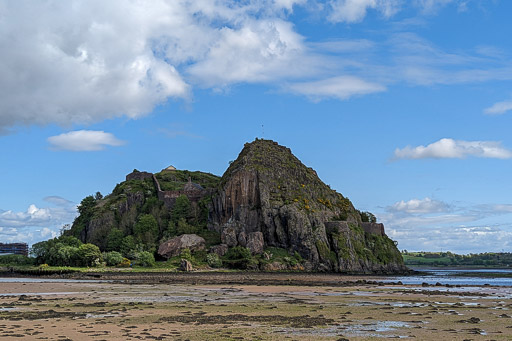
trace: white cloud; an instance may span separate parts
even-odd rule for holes
[[[290,11],[293,9],[293,6],[304,4],[308,1],[306,0],[273,0],[274,4],[275,7],[279,9],[282,8],[287,10]]]
[[[512,158],[512,151],[502,147],[501,142],[487,141],[469,141],[455,140],[448,138],[444,138],[426,146],[423,145],[415,147],[408,146],[402,149],[397,148],[394,153],[394,159],[405,159],[444,158],[465,158],[469,156],[488,158],[492,158],[505,159]]]
[[[512,204],[496,204],[462,205],[449,204],[442,201],[426,198],[424,199],[412,199],[408,201],[400,201],[386,207],[384,213],[377,215],[379,220],[385,224],[387,234],[393,239],[397,240],[400,249],[434,251],[444,250],[462,253],[477,252],[501,251],[501,249],[509,249],[512,245],[512,226],[496,224],[496,217],[512,214]],[[471,222],[474,226],[468,226]]]
[[[156,106],[172,99],[190,100],[194,87],[221,89],[237,83],[261,83],[278,88],[296,82],[291,88],[298,94],[305,94],[314,98],[347,98],[355,94],[365,94],[384,90],[384,85],[403,80],[423,85],[481,81],[496,79],[512,79],[512,68],[505,64],[492,68],[489,60],[445,52],[427,45],[400,38],[378,45],[379,58],[367,55],[368,49],[378,44],[368,41],[313,44],[297,32],[289,16],[298,5],[316,9],[335,22],[355,22],[363,20],[368,10],[377,11],[388,18],[405,6],[415,6],[404,0],[331,0],[325,6],[322,2],[305,0],[193,1],[155,1],[89,0],[33,2],[22,0],[0,3],[0,53],[0,133],[19,125],[55,123],[66,126],[79,123],[87,124],[121,116],[135,119],[147,114]],[[435,8],[440,1],[423,1],[420,8]],[[364,81],[369,75],[378,80],[371,83]],[[320,85],[320,90],[311,90],[312,85]]]
[[[55,238],[57,236],[57,232],[46,227],[41,230],[41,237],[46,238]]]
[[[260,64],[265,61],[279,60],[282,56],[289,62],[290,51],[297,52],[296,45],[301,45],[300,36],[292,31],[291,24],[278,19],[283,10],[291,11],[294,5],[306,2],[294,0],[276,0],[271,3],[252,1],[242,3],[201,1],[185,2],[158,0],[147,2],[113,0],[109,1],[90,0],[69,2],[49,1],[35,3],[24,1],[7,2],[0,7],[1,24],[0,49],[3,55],[0,64],[0,128],[22,124],[40,124],[55,123],[66,125],[73,123],[89,123],[123,115],[133,119],[151,112],[154,106],[171,98],[190,98],[190,85],[183,74],[193,75],[196,82],[206,81],[210,86],[222,86],[229,82],[262,81],[268,78],[253,79],[262,72],[268,76],[279,69],[271,62],[268,70]],[[214,68],[227,56],[231,47],[233,55],[229,62],[237,61],[239,66],[225,77],[220,77]],[[245,64],[236,57],[255,56]],[[299,53],[296,60],[304,56]]]
[[[400,0],[333,0],[329,2],[332,11],[328,17],[329,20],[336,23],[341,22],[353,23],[362,21],[366,15],[368,9],[373,9],[379,11],[386,17],[390,17],[399,11],[402,1]]]
[[[456,1],[457,0],[416,0],[416,4],[420,7],[423,13],[427,14],[431,14],[435,13],[440,9],[445,6]],[[460,1],[459,6],[459,10],[466,7],[466,2],[464,1]]]
[[[512,233],[503,227],[495,226],[480,226],[455,226],[439,228],[424,228],[420,230],[412,229],[387,229],[386,232],[391,238],[399,240],[398,248],[412,251],[449,251],[461,254],[487,252],[501,252],[502,250],[509,251],[512,247]]]
[[[44,199],[46,201],[53,204],[52,206],[40,208],[33,204],[30,205],[25,212],[17,212],[10,210],[0,210],[0,240],[8,242],[26,242],[30,244],[46,239],[56,237],[60,228],[65,224],[72,223],[77,214],[76,204],[57,196],[51,196]]]
[[[368,82],[360,78],[349,76],[340,76],[317,81],[292,83],[285,87],[285,90],[295,93],[305,95],[315,100],[326,98],[335,98],[345,100],[353,96],[385,91],[385,87],[379,84]]]
[[[43,224],[49,221],[52,217],[50,210],[45,208],[38,208],[32,203],[28,208],[26,212],[14,212],[10,210],[5,211],[0,214],[0,225],[4,227],[15,227],[24,226],[29,224],[35,226]]]
[[[107,146],[119,146],[124,144],[124,142],[116,138],[113,134],[102,131],[79,130],[61,134],[56,136],[52,136],[47,139],[52,148],[59,150],[78,151],[94,151],[103,150]]]
[[[510,101],[504,101],[495,103],[495,104],[490,107],[485,109],[484,113],[488,115],[500,115],[512,110],[512,100],[508,100]]]
[[[219,30],[218,39],[215,44],[211,46],[204,58],[188,68],[187,73],[193,79],[195,83],[203,87],[212,87],[225,86],[233,83],[244,82],[254,83],[259,82],[270,82],[291,77],[300,77],[317,73],[321,66],[320,61],[313,55],[307,53],[303,43],[303,37],[294,32],[292,24],[278,19],[272,20],[247,20],[242,27],[235,29],[225,27]]]
[[[401,201],[397,202],[387,209],[396,212],[417,213],[426,213],[445,212],[449,211],[450,207],[449,205],[441,201],[429,199],[428,197],[423,199],[412,199],[408,201]]]

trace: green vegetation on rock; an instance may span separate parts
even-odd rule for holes
[[[216,267],[223,266],[239,269],[320,269],[324,271],[348,271],[361,272],[403,270],[403,261],[395,245],[382,231],[373,214],[356,210],[349,199],[322,182],[314,170],[306,166],[285,147],[269,140],[258,139],[246,144],[237,159],[232,162],[221,178],[210,173],[182,170],[164,170],[155,174],[136,171],[127,175],[126,180],[116,185],[111,194],[104,196],[99,192],[83,199],[78,208],[79,212],[71,227],[65,230],[62,236],[34,246],[37,262],[55,265],[96,265],[104,260],[108,266],[126,266],[127,261],[136,266],[154,266],[155,259],[160,260],[157,250],[160,245],[174,237],[185,234],[196,234],[204,238],[206,249],[181,256],[189,258],[195,267]],[[210,247],[221,243],[221,234],[229,228],[233,231],[228,244],[232,246],[222,258],[208,253]],[[181,258],[175,256],[156,266],[178,266]],[[219,248],[225,253],[226,245]]]

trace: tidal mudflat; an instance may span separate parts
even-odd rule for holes
[[[413,338],[417,340],[510,340],[512,336],[512,288],[500,286],[462,286],[406,285],[398,283],[381,283],[378,278],[361,278],[325,275],[278,274],[263,281],[264,275],[243,275],[246,280],[215,284],[209,280],[169,284],[165,279],[151,280],[101,282],[42,282],[28,281],[4,282],[0,284],[0,339],[5,340],[275,340],[382,340],[388,338]]]

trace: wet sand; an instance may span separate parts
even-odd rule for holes
[[[111,282],[50,282],[0,283],[0,339],[5,340],[276,340],[383,340],[387,338],[412,338],[419,340],[512,340],[512,287],[451,287],[407,285],[378,283],[378,278],[306,274],[241,274],[233,275],[212,274],[214,276],[182,276],[189,279],[179,283],[176,276],[167,281],[163,278],[140,277]],[[215,284],[214,280],[218,275],[229,280]]]

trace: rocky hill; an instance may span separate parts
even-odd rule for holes
[[[291,153],[290,149],[268,140],[257,140],[245,145],[239,156],[229,167],[220,180],[220,189],[213,195],[210,213],[209,228],[222,233],[223,241],[228,242],[230,247],[241,243],[250,233],[261,232],[266,246],[272,246],[298,252],[306,261],[307,269],[343,272],[397,272],[405,269],[401,256],[393,241],[387,237],[381,224],[362,222],[361,215],[353,206],[349,199],[331,189],[319,179],[315,171],[305,166]]]
[[[358,273],[393,273],[406,271],[402,258],[393,241],[386,236],[382,225],[367,220],[368,216],[355,209],[349,199],[333,190],[321,181],[314,170],[305,166],[287,148],[269,140],[257,139],[253,142],[246,144],[238,157],[229,167],[221,178],[208,173],[173,170],[165,170],[157,174],[135,171],[127,176],[127,181],[117,185],[112,193],[104,198],[86,197],[79,207],[80,214],[67,234],[79,237],[82,241],[95,243],[103,250],[125,250],[134,247],[155,251],[158,245],[177,235],[191,233],[206,237],[206,247],[222,256],[229,248],[248,247],[253,254],[262,254],[260,263],[251,266],[271,270],[272,252],[292,255],[301,263],[299,268],[314,271],[328,271]]]

